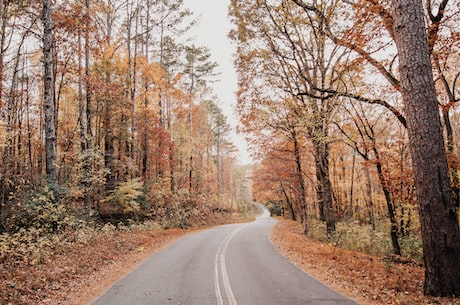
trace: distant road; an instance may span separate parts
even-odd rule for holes
[[[357,303],[332,290],[299,269],[289,262],[274,248],[269,239],[269,231],[277,221],[270,218],[267,209],[264,214],[252,223],[226,225],[189,235],[181,239],[165,250],[155,254],[113,286],[104,294],[94,301],[91,305],[311,305],[349,305]]]

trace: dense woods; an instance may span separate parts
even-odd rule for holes
[[[112,223],[148,220],[158,221],[163,227],[186,227],[218,212],[231,213],[242,209],[249,198],[250,188],[245,169],[237,163],[235,145],[229,141],[231,128],[210,85],[210,81],[218,81],[218,65],[212,61],[209,49],[195,44],[191,32],[197,21],[192,12],[184,7],[183,1],[156,0],[143,1],[125,0],[4,1],[0,2],[0,124],[0,152],[2,156],[0,175],[0,231],[3,241],[14,241],[16,233],[37,230],[38,239],[49,233],[62,233],[76,228],[83,222]],[[1,262],[8,261],[9,247],[3,254]]]
[[[64,248],[73,249],[141,227],[150,230],[191,227],[238,211],[245,214],[252,200],[266,203],[272,214],[301,222],[303,234],[335,246],[347,247],[374,255],[389,255],[424,262],[425,269],[424,294],[436,296],[460,296],[460,231],[459,227],[460,181],[459,145],[460,137],[460,4],[459,0],[280,0],[230,1],[229,14],[234,27],[228,35],[236,46],[235,65],[238,75],[237,110],[241,124],[237,128],[248,137],[255,163],[250,169],[237,163],[235,144],[229,140],[231,129],[220,103],[210,83],[219,80],[219,66],[211,60],[210,49],[196,44],[192,33],[197,20],[182,0],[0,0],[0,239],[3,290],[9,302],[32,303],[20,293],[35,287],[19,287],[20,281],[3,281],[7,276],[30,277],[25,270],[51,265],[53,256]]]
[[[123,247],[123,243],[136,244],[140,235],[161,242],[159,236],[170,238],[165,229],[193,227],[225,223],[247,215],[251,193],[247,169],[238,163],[236,145],[230,142],[231,127],[221,107],[222,102],[212,88],[211,82],[219,81],[219,67],[211,58],[210,50],[195,43],[193,30],[198,20],[182,1],[160,0],[60,0],[56,1],[2,0],[0,4],[0,150],[2,157],[0,168],[0,304],[36,304],[48,298],[56,287],[64,287],[80,276],[91,277],[93,271],[108,268],[111,260],[104,257],[104,251],[113,252],[113,258],[124,252],[127,256],[136,246]],[[60,270],[59,263],[68,259],[74,262]],[[104,239],[113,239],[115,244],[106,244]],[[99,242],[101,254],[97,254]]]
[[[426,267],[424,293],[431,295],[459,295],[460,255],[458,158],[459,114],[456,106],[459,99],[460,71],[458,65],[460,57],[459,23],[460,14],[458,1],[351,1],[259,0],[252,2],[231,1],[230,13],[235,28],[230,35],[237,45],[236,65],[239,75],[238,110],[244,129],[248,134],[255,154],[261,161],[254,169],[254,195],[256,200],[268,202],[273,212],[300,221],[306,234],[316,236],[318,225],[324,225],[326,241],[343,244],[346,235],[354,235],[354,248],[370,238],[367,252],[402,255],[422,259]],[[365,232],[366,238],[359,239],[359,232]],[[380,231],[388,237],[381,238]]]

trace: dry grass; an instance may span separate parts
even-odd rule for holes
[[[272,240],[275,245],[290,261],[336,290],[356,300],[362,305],[398,304],[409,305],[439,304],[446,305],[460,305],[460,298],[436,298],[424,296],[422,292],[424,269],[417,263],[395,257],[377,257],[338,248],[310,240],[304,235],[298,223],[286,220],[280,220],[271,233]]]

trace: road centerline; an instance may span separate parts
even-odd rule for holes
[[[214,267],[215,281],[214,281],[217,305],[223,305],[223,299],[220,287],[221,286],[220,278],[222,278],[222,285],[224,288],[228,301],[230,305],[237,305],[237,302],[234,296],[228,276],[225,260],[225,256],[228,245],[231,239],[242,230],[247,226],[242,226],[227,235],[220,245],[215,256]]]

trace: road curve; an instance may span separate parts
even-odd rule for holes
[[[332,290],[296,267],[288,261],[274,248],[269,239],[269,231],[277,221],[270,218],[266,211],[252,223],[226,225],[189,235],[181,239],[165,250],[153,255],[137,268],[115,284],[101,296],[94,301],[91,305],[311,305],[356,305],[357,303]]]

